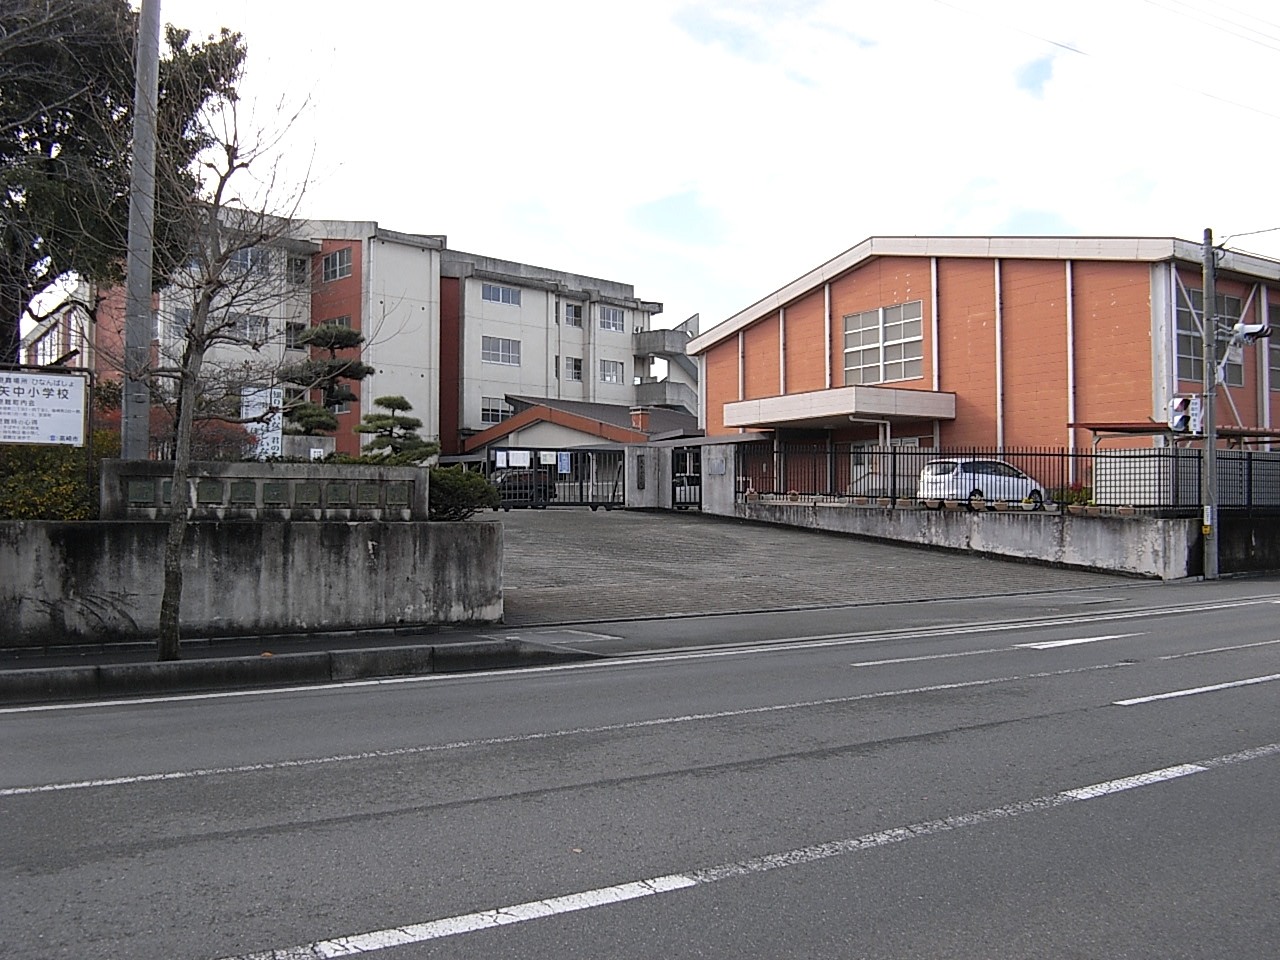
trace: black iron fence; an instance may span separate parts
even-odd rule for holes
[[[607,510],[625,503],[625,455],[622,449],[589,449],[541,450],[533,448],[497,448],[491,452],[487,473],[497,486],[502,507],[509,510],[513,507],[588,506],[595,509],[603,505]]]
[[[928,506],[963,505],[975,508],[1016,503],[1027,509],[1085,506],[1126,508],[1168,516],[1197,515],[1201,504],[1201,450],[1186,448],[1111,449],[1007,448],[934,449],[902,446],[878,447],[847,443],[815,444],[758,442],[737,446],[737,499],[798,499],[897,503],[908,500]],[[1280,515],[1280,452],[1221,450],[1217,453],[1218,503],[1223,510]]]

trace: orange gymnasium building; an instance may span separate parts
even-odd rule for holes
[[[1079,424],[1165,424],[1170,398],[1202,390],[1201,333],[1202,245],[1172,238],[937,237],[872,237],[796,279],[692,340],[687,351],[700,362],[700,418],[707,437],[766,430],[781,440],[848,441],[926,447],[1085,447],[1092,434]],[[1220,324],[1269,322],[1279,328],[1275,341],[1260,339],[1226,364],[1215,417],[1220,425],[1269,431],[1280,419],[1280,262],[1249,254],[1219,250],[1216,290]],[[1132,441],[1163,444],[1165,437]]]

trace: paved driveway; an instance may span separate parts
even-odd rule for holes
[[[609,512],[567,508],[482,514],[475,521],[503,523],[505,531],[504,587],[506,622],[512,625],[619,619],[701,613],[728,613],[918,599],[971,597],[1106,586],[1124,582],[1114,575],[1048,567],[875,542],[805,530],[736,521],[690,513]]]

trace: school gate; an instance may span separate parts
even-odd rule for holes
[[[625,455],[621,447],[579,447],[557,450],[521,447],[490,448],[487,472],[498,488],[502,508],[590,507],[593,511],[603,506],[606,510],[625,506]]]

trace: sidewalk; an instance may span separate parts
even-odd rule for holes
[[[419,633],[407,635],[368,632],[292,638],[233,638],[182,642],[182,660],[158,662],[154,643],[90,648],[57,648],[46,651],[3,651],[0,655],[0,704],[143,696],[179,692],[211,691],[258,686],[318,684],[376,678],[502,669],[590,659],[591,654],[521,643]]]

